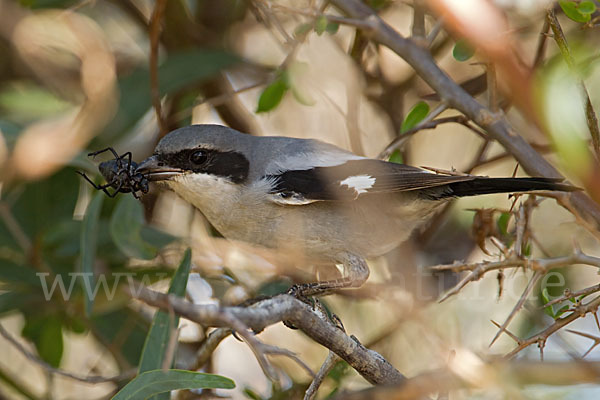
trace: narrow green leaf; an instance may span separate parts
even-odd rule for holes
[[[139,373],[162,368],[166,349],[169,343],[171,332],[178,326],[179,316],[173,317],[173,325],[170,324],[170,318],[169,314],[163,311],[157,311],[154,316],[152,324],[146,339],[140,360],[139,367]],[[183,297],[186,288],[191,265],[191,250],[187,249],[184,254],[183,258],[175,274],[172,279],[168,293],[173,294],[179,297]]]
[[[541,294],[542,296],[543,304],[547,304],[550,300],[549,299],[549,293],[547,287],[544,287]]]
[[[425,118],[428,114],[430,110],[429,106],[425,101],[420,101],[411,109],[405,118],[401,126],[401,134],[413,128]]]
[[[289,87],[286,81],[282,75],[268,86],[264,90],[261,94],[259,99],[257,108],[256,113],[266,112],[270,111],[276,107],[281,101],[284,95],[288,91]]]
[[[390,156],[388,161],[391,162],[399,164],[403,164],[403,157],[401,152],[399,151],[401,150],[395,150]]]
[[[177,327],[179,323],[179,316],[173,316],[173,325],[171,325],[171,317],[168,313],[159,310],[155,313],[152,324],[145,341],[139,365],[138,373],[142,373],[151,370],[162,369],[167,348],[171,338],[171,334]],[[173,294],[179,297],[183,297],[185,293],[191,265],[191,250],[188,248],[185,252],[182,260],[172,280],[168,293]],[[163,393],[152,398],[155,400],[169,400],[169,393]]]
[[[555,315],[552,306],[549,306],[544,308],[544,311],[546,314],[554,319],[555,319]]]
[[[263,400],[263,398],[257,393],[251,389],[250,388],[246,388],[243,390],[243,394],[248,398],[252,400]]]
[[[145,259],[153,259],[159,250],[142,239],[141,232],[144,222],[142,206],[136,199],[131,196],[122,196],[117,205],[111,217],[110,224],[110,232],[116,246],[126,255],[130,257]]]
[[[63,352],[62,324],[58,316],[55,315],[30,316],[26,318],[26,322],[22,330],[22,336],[33,342],[40,357],[49,364],[55,368],[59,367]]]
[[[573,1],[567,1],[563,0],[558,2],[560,6],[567,17],[576,22],[584,23],[589,22],[591,18],[590,14],[583,13],[578,9],[578,5]],[[586,9],[586,7],[583,8]]]
[[[596,10],[597,9],[596,4],[592,1],[582,1],[578,6],[578,11],[582,14],[593,14]]]
[[[94,269],[93,268],[96,256],[98,224],[101,208],[105,194],[99,190],[94,196],[88,206],[81,226],[82,228],[80,239],[81,257],[81,271],[83,274],[82,280],[85,300],[85,315],[90,316],[94,300],[92,293],[87,292],[88,289],[93,289],[95,285]],[[87,285],[83,281],[87,279]]]
[[[112,400],[142,400],[156,394],[182,389],[193,389],[210,388],[231,389],[235,387],[235,383],[232,380],[222,376],[182,370],[153,370],[141,374],[131,381],[112,398]]]
[[[455,44],[453,51],[453,57],[458,61],[462,62],[466,61],[471,58],[475,54],[475,50],[468,42],[463,39],[459,39]]]
[[[319,36],[323,34],[327,28],[328,22],[326,17],[322,15],[316,19],[315,24],[315,31]]]

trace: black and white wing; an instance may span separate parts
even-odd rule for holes
[[[289,170],[265,176],[270,183],[270,191],[274,201],[281,204],[298,205],[307,204],[317,201],[352,201],[364,196],[386,193],[416,191],[424,198],[437,199],[495,193],[507,193],[540,190],[551,190],[574,191],[576,187],[561,183],[561,179],[536,177],[528,178],[495,178],[467,175],[447,175],[434,173],[420,168],[372,159],[353,159],[338,165],[317,167],[299,170]]]
[[[464,181],[474,179],[469,176],[455,176],[436,174],[419,168],[371,159],[357,159],[347,161],[339,165],[318,167],[300,170],[289,170],[276,174],[263,177],[272,182],[271,192],[276,202],[290,204],[305,204],[317,201],[350,201],[371,194],[408,191],[440,186],[452,182]]]

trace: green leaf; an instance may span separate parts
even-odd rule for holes
[[[463,62],[471,58],[475,54],[475,50],[468,42],[463,39],[459,39],[455,44],[453,51],[453,57],[458,61]]]
[[[583,13],[578,9],[578,5],[573,1],[566,1],[559,1],[560,6],[567,17],[576,22],[585,23],[591,20],[591,16],[587,13]],[[584,6],[584,10],[588,10],[586,9],[590,6]]]
[[[144,223],[144,219],[142,206],[136,199],[131,196],[122,196],[117,205],[112,215],[110,222],[110,232],[115,244],[123,253],[129,257],[145,259],[151,259],[155,257],[158,252],[158,248],[150,244],[143,239],[141,235],[141,231]]]
[[[31,82],[16,82],[4,88],[0,93],[0,109],[5,116],[12,121],[25,123],[53,116],[68,110],[72,105],[48,90]]]
[[[231,389],[235,387],[235,383],[231,380],[222,376],[174,369],[165,371],[161,370],[155,370],[142,373],[131,381],[112,398],[114,400],[142,400],[156,394],[182,389],[191,389],[212,388]]]
[[[32,341],[35,346],[39,356],[50,365],[56,368],[60,365],[63,352],[63,348],[62,325],[60,319],[56,316],[32,316],[26,317],[26,322],[22,331],[22,336]]]
[[[502,213],[501,213],[497,221],[497,226],[499,231],[501,235],[506,236],[508,235],[508,225],[511,215],[510,213],[506,212]]]
[[[248,398],[252,400],[263,400],[263,398],[257,393],[250,388],[246,388],[243,390],[243,394]]]
[[[584,14],[593,14],[596,10],[597,9],[596,4],[592,1],[583,1],[577,6],[579,13],[586,15]]]
[[[429,106],[425,101],[420,101],[411,109],[405,118],[401,126],[401,134],[413,128],[425,118],[428,114],[430,110]]]
[[[561,317],[562,315],[563,314],[568,311],[570,307],[567,305],[565,305],[562,307],[555,313],[554,318],[555,319],[557,319]]]
[[[404,162],[402,154],[400,151],[401,150],[395,150],[390,156],[388,161],[391,162],[399,164],[403,164]]]
[[[307,23],[303,23],[303,24],[298,25],[294,31],[294,36],[297,37],[302,37],[308,33],[312,28],[313,27],[312,24]]]
[[[285,78],[282,73],[278,78],[264,89],[260,96],[256,113],[266,112],[270,111],[276,107],[281,101],[284,95],[288,90],[289,86]]]
[[[85,315],[90,316],[94,300],[92,293],[88,293],[87,289],[94,288],[95,284],[94,271],[93,267],[96,257],[97,236],[100,213],[104,197],[104,192],[98,191],[94,196],[88,206],[83,220],[80,243],[81,251],[81,272],[83,273],[82,282],[85,295]],[[87,279],[87,285],[83,282]]]
[[[325,28],[326,32],[332,35],[338,32],[339,28],[339,24],[334,22],[329,22]]]
[[[139,373],[162,368],[170,338],[171,333],[177,328],[179,321],[179,316],[173,318],[173,325],[171,325],[171,317],[168,312],[161,311],[157,311],[154,316],[150,330],[146,338],[139,365]],[[168,293],[180,297],[184,297],[191,265],[191,250],[187,249],[184,254],[183,258],[172,280]]]
[[[322,15],[316,19],[315,24],[315,31],[319,36],[323,34],[327,28],[328,22],[326,17]]]
[[[195,83],[203,81],[213,76],[220,71],[240,61],[234,54],[218,50],[196,49],[195,50],[170,53],[168,58],[158,67],[159,85],[159,91],[161,96],[169,94],[190,86]],[[149,69],[145,66],[137,69],[126,77],[120,78],[118,84],[121,97],[117,113],[104,130],[100,137],[108,144],[113,144],[114,139],[131,129],[151,107],[150,82]]]
[[[543,304],[547,304],[550,300],[549,299],[549,293],[547,287],[544,287],[541,294],[542,296]]]

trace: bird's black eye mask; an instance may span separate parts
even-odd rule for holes
[[[195,149],[186,149],[175,153],[157,154],[160,166],[167,166],[197,173],[205,173],[230,179],[233,183],[241,183],[246,180],[249,172],[249,163],[247,159],[243,154],[233,151],[222,152],[214,149],[197,148]]]

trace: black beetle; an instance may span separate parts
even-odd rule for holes
[[[101,174],[107,182],[105,185],[96,185],[84,172],[76,171],[87,180],[95,189],[104,191],[104,193],[110,197],[115,197],[119,192],[124,193],[132,193],[135,198],[139,198],[137,192],[147,193],[149,190],[149,181],[145,175],[136,172],[137,164],[132,161],[132,152],[127,152],[119,156],[112,147],[87,154],[90,158],[109,150],[115,158],[111,160],[105,161],[99,164],[98,168]],[[112,194],[107,190],[110,187],[115,190]]]

